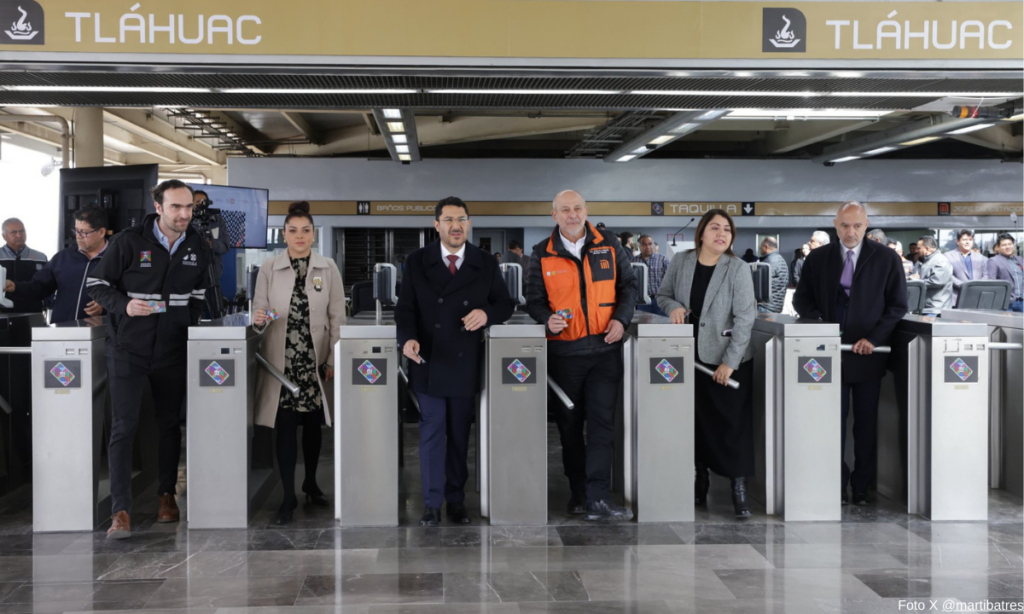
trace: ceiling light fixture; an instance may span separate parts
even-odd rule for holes
[[[703,110],[704,109],[680,112],[669,116],[651,128],[625,142],[615,149],[604,156],[605,162],[626,162],[646,155],[728,114],[729,110],[725,109]]]
[[[408,154],[399,154],[398,157],[399,161],[406,162],[410,162],[412,157]]]
[[[391,132],[396,133],[401,133],[405,132],[405,128],[403,123],[399,121],[400,122],[386,122],[387,129]]]
[[[395,149],[398,153],[407,154],[408,154],[410,150],[408,145],[397,145],[396,144]]]
[[[380,129],[383,143],[391,157],[395,161],[405,163],[421,161],[416,131],[416,119],[413,111],[408,109],[392,108],[383,109],[378,108],[372,110],[375,123]]]
[[[400,109],[384,109],[383,113],[386,119],[401,119],[402,115]]]
[[[393,142],[397,144],[403,144],[407,143],[407,139],[406,135],[402,134],[395,134],[391,136]]]
[[[876,149],[868,151],[863,154],[865,156],[871,156],[878,155],[899,149],[893,146],[887,146]]]
[[[666,143],[674,139],[676,137],[669,135],[665,135],[658,137],[649,141],[649,144],[654,145],[661,145]]]
[[[818,155],[812,156],[811,161],[818,163],[831,163],[850,158],[863,158],[890,152],[901,147],[911,147],[934,142],[950,137],[952,133],[962,134],[983,125],[994,125],[996,120],[986,117],[987,109],[971,117],[954,117],[950,114],[932,115],[910,123],[898,125],[827,147]]]
[[[905,146],[913,146],[927,143],[935,141],[940,139],[942,137],[934,136],[921,137],[923,138],[914,139],[909,141],[901,142],[898,144]]]
[[[295,95],[338,95],[349,94],[353,95],[366,94],[416,94],[420,90],[412,89],[280,89],[274,88],[266,89],[244,88],[231,88],[218,90],[218,93],[235,94],[272,94]]]
[[[618,95],[624,93],[622,90],[582,90],[560,89],[556,90],[534,89],[486,89],[482,90],[464,89],[439,89],[435,90],[425,90],[428,94],[451,95]]]
[[[627,162],[632,160],[638,156],[633,154],[632,154],[629,154],[618,157],[615,161],[620,162]]]
[[[845,157],[844,157],[832,160],[829,162],[836,163],[840,163],[855,160],[860,159],[860,156],[847,156]]]

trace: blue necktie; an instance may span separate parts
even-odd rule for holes
[[[964,262],[968,277],[969,280],[973,280],[973,267],[971,257],[971,253],[967,253],[969,254],[964,255]]]

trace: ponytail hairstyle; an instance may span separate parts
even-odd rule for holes
[[[304,218],[308,220],[311,225],[315,225],[311,214],[310,213],[310,204],[306,201],[298,201],[289,205],[288,213],[284,221],[284,225],[287,226],[288,222],[295,218]]]

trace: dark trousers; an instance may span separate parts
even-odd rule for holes
[[[305,475],[303,487],[304,492],[315,493],[318,488],[316,484],[316,473],[322,445],[322,433],[323,415],[322,411],[298,412],[288,409],[279,409],[275,420],[276,444],[278,463],[284,494],[284,503],[290,503],[295,497],[295,468],[297,460],[297,430],[300,425],[303,429],[302,442]]]
[[[425,507],[440,509],[443,499],[450,504],[464,502],[465,497],[464,490],[468,477],[468,451],[471,427],[474,417],[473,397],[436,397],[417,392],[420,408],[420,451],[421,475]]]
[[[841,388],[841,403],[842,421],[841,432],[842,484],[844,488],[851,482],[854,493],[866,493],[875,480],[877,467],[877,421],[881,384],[880,379],[856,383],[842,383]],[[853,427],[855,465],[852,472],[845,462],[845,451],[847,427],[847,419],[851,405],[851,395],[854,420]]]
[[[175,494],[181,447],[180,411],[186,392],[186,363],[157,369],[150,369],[110,358],[108,362],[108,374],[112,406],[111,432],[108,449],[112,505],[112,513],[123,511],[131,513],[132,496],[131,489],[133,446],[138,426],[145,378],[149,380],[159,428],[158,471],[159,486],[158,494]]]
[[[557,401],[554,416],[561,437],[564,471],[574,498],[585,494],[588,502],[610,499],[611,474],[615,433],[615,410],[623,373],[622,350],[617,349],[592,356],[557,356],[549,354],[548,367],[549,376],[560,386],[576,407],[569,411]]]

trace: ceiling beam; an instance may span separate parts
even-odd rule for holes
[[[786,153],[857,130],[863,129],[877,123],[877,120],[807,120],[809,121],[791,122],[789,129],[770,132],[765,139],[765,154],[779,154]]]
[[[224,152],[215,150],[207,144],[179,131],[170,123],[158,117],[150,111],[133,109],[104,109],[104,117],[106,121],[150,141],[212,165],[226,165],[226,156]]]
[[[281,111],[281,115],[302,135],[311,143],[318,145],[320,144],[318,133],[301,113],[292,111]]]
[[[1021,152],[1024,141],[1021,135],[1013,136],[1013,126],[1007,122],[993,127],[959,135],[952,136],[953,139],[978,146],[1000,151],[1004,151],[1017,153]]]
[[[153,143],[133,133],[128,131],[116,124],[105,122],[104,131],[104,137],[130,146],[139,149],[163,162],[172,163],[176,164],[182,161],[179,153],[171,148]]]

